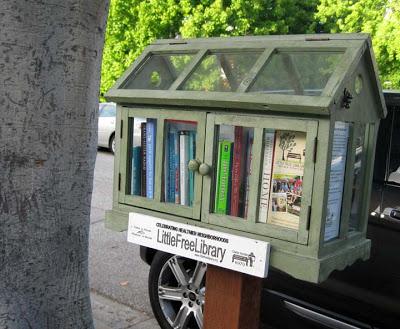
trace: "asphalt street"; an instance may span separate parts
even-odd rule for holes
[[[107,151],[98,150],[95,168],[91,213],[91,221],[89,255],[89,274],[92,293],[92,306],[97,328],[127,329],[142,328],[152,329],[159,328],[153,318],[147,292],[147,282],[149,266],[140,259],[139,252],[139,247],[126,241],[126,232],[116,232],[109,230],[104,227],[105,210],[112,209],[112,193],[114,156]]]

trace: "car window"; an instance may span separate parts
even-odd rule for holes
[[[400,185],[400,112],[396,111],[394,114],[392,130],[392,135],[390,148],[388,178],[388,182],[398,184]]]
[[[105,105],[101,108],[100,113],[100,117],[115,117],[116,115],[116,107],[113,105]]]

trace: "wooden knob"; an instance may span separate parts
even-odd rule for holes
[[[208,175],[211,173],[211,168],[208,164],[204,163],[200,164],[199,170],[199,174],[203,176]]]
[[[199,169],[200,163],[199,161],[195,159],[191,159],[188,164],[188,169],[193,172],[198,171]]]

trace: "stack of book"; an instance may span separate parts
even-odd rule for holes
[[[146,122],[142,122],[140,126],[140,146],[133,146],[132,153],[131,184],[131,194],[134,195],[141,196],[153,199],[154,197],[155,162],[155,152],[156,130],[156,119],[147,119]]]
[[[249,191],[249,181],[251,174],[252,148],[253,144],[253,137],[249,130],[237,125],[234,129],[234,142],[227,139],[219,140],[218,149],[215,203],[214,212],[218,214],[225,214],[233,216],[246,218],[248,205]]]
[[[196,149],[196,130],[190,130],[187,128],[195,129],[195,123],[191,124],[186,121],[168,120],[168,124],[166,145],[164,174],[164,194],[165,202],[178,204],[192,207],[194,198],[194,173],[188,170],[188,164],[191,159],[195,159]]]

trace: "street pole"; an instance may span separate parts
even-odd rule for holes
[[[260,325],[260,307],[262,283],[262,279],[260,278],[218,267],[212,265],[208,265],[206,277],[206,295],[204,321],[204,329],[259,329]]]

